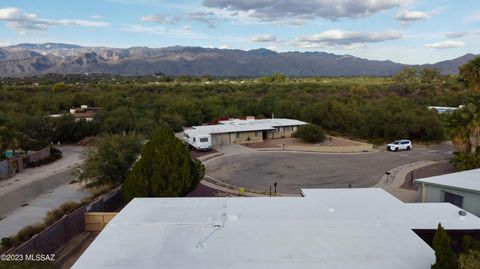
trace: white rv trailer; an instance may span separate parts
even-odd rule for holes
[[[193,129],[189,129],[184,131],[184,141],[190,145],[193,148],[197,150],[208,150],[212,148],[212,142],[211,135],[208,133],[198,131],[200,130]]]

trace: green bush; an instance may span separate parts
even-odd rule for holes
[[[300,126],[296,132],[292,134],[293,137],[301,139],[306,142],[311,143],[316,143],[323,142],[325,139],[325,134],[321,127],[317,125],[311,124],[307,124],[309,125]]]
[[[9,237],[5,237],[1,239],[0,244],[1,248],[4,249],[8,249],[12,247],[13,245],[13,240]]]

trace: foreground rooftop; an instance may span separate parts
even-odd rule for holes
[[[363,189],[303,189],[304,197],[261,197],[239,198],[234,197],[198,198],[136,198],[125,207],[106,227],[75,264],[73,268],[272,268],[325,268],[402,269],[429,268],[435,259],[434,252],[412,229],[436,229],[439,222],[447,229],[454,230],[480,229],[480,219],[469,213],[465,216],[458,215],[459,208],[447,203],[405,204],[379,188]]]

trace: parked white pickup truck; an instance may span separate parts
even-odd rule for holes
[[[410,140],[402,139],[404,140],[397,140],[393,142],[388,144],[386,148],[389,151],[411,150],[413,148],[412,143]]]

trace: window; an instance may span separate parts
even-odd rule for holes
[[[236,134],[236,138],[240,138],[240,133],[237,132]]]
[[[291,131],[292,129],[292,127],[284,127],[284,130],[287,131]]]
[[[208,138],[200,138],[200,142],[208,142]]]
[[[463,206],[463,198],[462,196],[447,192],[445,192],[445,195],[444,202],[448,202],[458,207],[462,208]]]
[[[193,141],[194,142],[196,142],[196,138],[194,136]]]
[[[280,132],[280,128],[278,127],[276,127],[275,130],[276,132]]]
[[[256,137],[260,136],[260,132],[258,131],[255,132],[255,137]]]

